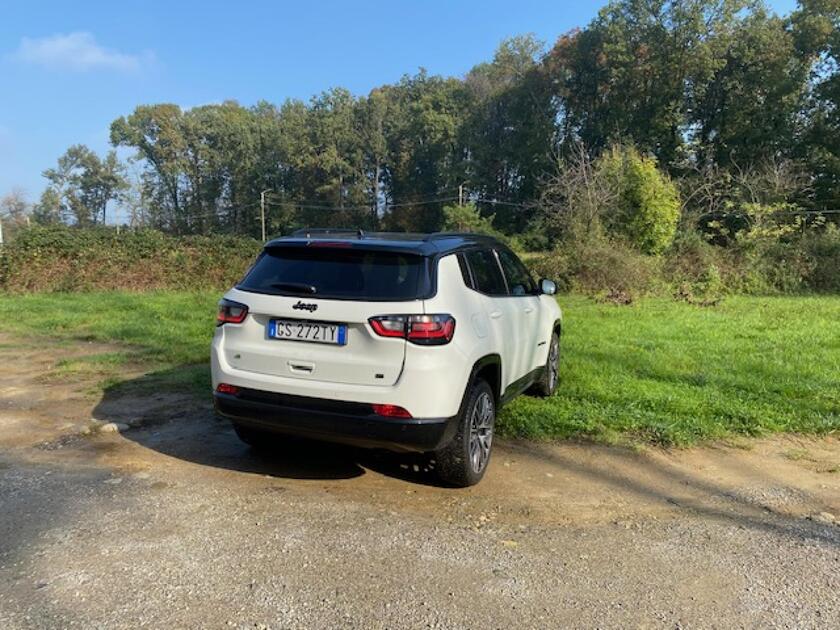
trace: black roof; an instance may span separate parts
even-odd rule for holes
[[[315,244],[323,246],[331,242],[343,247],[356,247],[388,251],[403,251],[425,256],[445,254],[477,246],[504,246],[501,242],[490,236],[472,233],[442,232],[430,233],[368,232],[360,230],[346,230],[305,228],[294,232],[290,235],[277,238],[266,243],[265,248],[282,246],[303,247]]]

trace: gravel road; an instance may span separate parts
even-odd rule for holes
[[[43,377],[59,358],[103,351],[101,346],[34,345],[0,338],[0,628],[135,627],[280,628],[339,627],[360,628],[731,627],[840,628],[840,440],[785,437],[683,451],[635,450],[584,444],[554,445],[500,442],[486,479],[474,489],[437,488],[424,460],[288,440],[269,453],[256,453],[238,442],[228,424],[215,420],[207,404],[184,395],[137,392],[119,397],[92,397],[85,383]],[[105,421],[126,425],[120,433],[96,430]]]

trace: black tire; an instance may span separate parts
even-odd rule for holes
[[[448,445],[435,453],[436,469],[439,477],[445,484],[456,487],[469,487],[479,482],[486,471],[491,456],[496,412],[496,401],[492,389],[486,381],[478,379],[471,384],[466,396],[464,404],[459,416],[457,433]]]
[[[238,437],[241,441],[255,449],[263,449],[270,448],[274,442],[275,437],[272,433],[235,423],[232,425]]]
[[[546,397],[552,396],[555,392],[557,388],[559,380],[560,344],[560,339],[558,334],[555,330],[552,334],[550,342],[548,356],[544,368],[543,373],[539,380],[534,384],[533,391],[536,395]]]

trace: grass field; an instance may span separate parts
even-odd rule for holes
[[[629,307],[600,304],[584,297],[565,296],[558,298],[565,313],[561,383],[558,394],[549,400],[521,397],[503,410],[499,426],[504,435],[540,439],[574,437],[683,446],[704,440],[778,432],[823,433],[840,431],[840,297],[730,298],[715,307],[704,308],[662,299],[650,299]],[[29,337],[40,335],[72,341],[80,339],[118,343],[117,350],[58,365],[55,376],[71,378],[78,373],[101,374],[102,387],[114,387],[127,365],[148,367],[159,374],[148,381],[158,386],[195,387],[197,392],[209,387],[207,361],[217,295],[166,292],[144,293],[43,294],[0,298],[0,330]]]

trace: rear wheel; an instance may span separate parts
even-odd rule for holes
[[[466,487],[478,483],[482,478],[489,463],[493,439],[496,410],[494,394],[487,382],[479,379],[470,386],[466,402],[459,418],[459,423],[456,435],[448,445],[436,453],[438,475],[444,483],[458,487]]]
[[[536,394],[547,397],[553,395],[557,388],[559,380],[560,342],[558,333],[554,331],[551,337],[548,355],[541,378],[535,383],[534,390]]]

